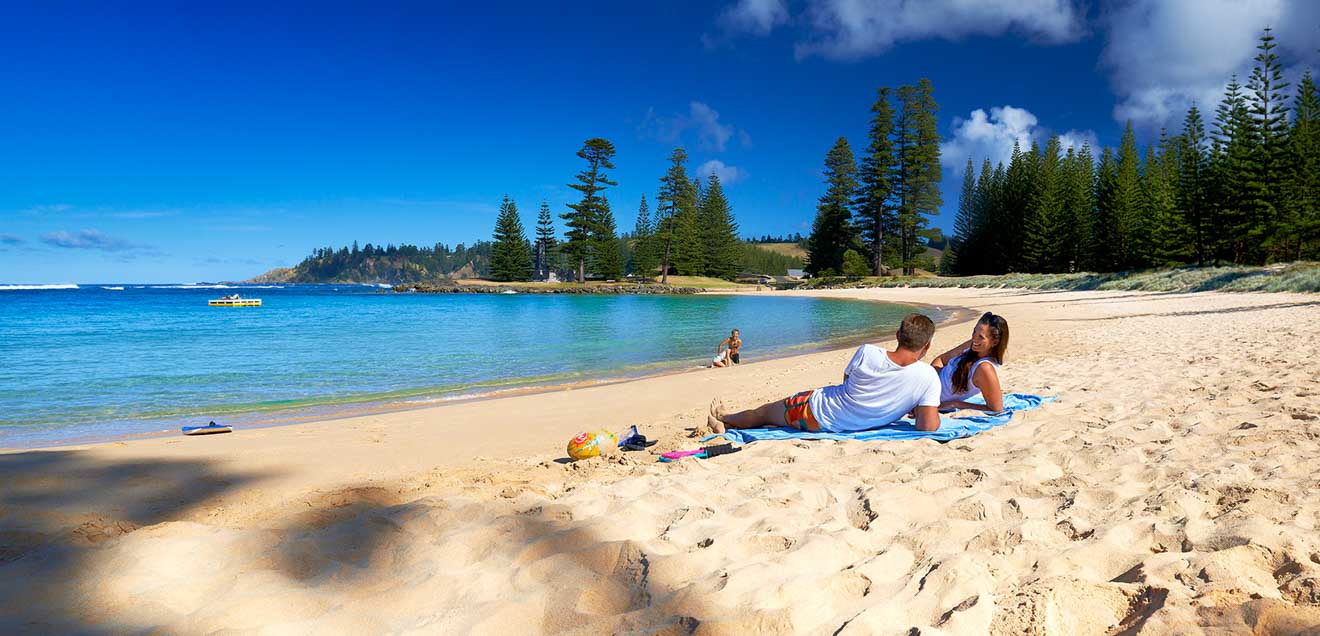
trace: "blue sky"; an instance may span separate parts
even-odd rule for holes
[[[945,208],[954,209],[965,158],[1003,157],[1015,140],[1027,142],[1058,132],[1068,139],[1115,146],[1124,120],[1132,119],[1143,141],[1155,139],[1162,124],[1176,126],[1189,102],[1209,110],[1230,73],[1248,70],[1260,27],[1275,24],[1289,75],[1317,66],[1320,2],[1270,0],[1247,3],[1188,0],[1071,3],[1067,0],[987,0],[971,11],[951,11],[954,0],[808,0],[662,3],[648,9],[624,3],[349,3],[324,6],[266,3],[205,8],[179,3],[50,3],[8,9],[0,35],[0,266],[2,283],[163,282],[239,279],[295,263],[315,247],[352,243],[456,243],[488,238],[501,196],[514,196],[529,226],[542,199],[562,213],[583,139],[606,136],[618,149],[611,200],[621,230],[631,228],[640,196],[652,200],[671,148],[682,145],[691,157],[689,170],[719,171],[744,234],[805,232],[814,214],[824,154],[840,134],[861,148],[875,89],[933,79],[945,146]],[[950,227],[951,211],[934,222]]]

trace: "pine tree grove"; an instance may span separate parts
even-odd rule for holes
[[[684,149],[676,148],[670,155],[671,166],[660,181],[660,188],[657,198],[656,235],[656,246],[661,266],[661,283],[667,283],[669,273],[680,259],[680,253],[686,249],[692,249],[694,244],[693,229],[697,201],[695,189],[686,172],[687,155]],[[683,264],[688,264],[692,259],[686,259]]]
[[[859,189],[855,202],[855,216],[865,242],[871,253],[872,273],[877,276],[884,273],[884,247],[887,229],[896,225],[892,203],[894,192],[893,181],[895,166],[894,141],[894,113],[890,99],[890,88],[880,87],[876,101],[870,110],[873,114],[869,130],[867,151],[860,164],[858,175]]]
[[[624,259],[615,221],[607,198],[601,197],[600,212],[591,237],[591,255],[592,271],[606,280],[618,280],[624,277]]]
[[[655,227],[652,221],[646,196],[642,195],[640,203],[632,237],[632,259],[627,269],[633,274],[648,279],[653,276],[655,270],[658,265],[658,258],[656,252]]]
[[[532,263],[530,246],[524,232],[524,228],[518,214],[516,204],[506,194],[501,204],[494,232],[494,240],[491,251],[490,274],[493,279],[499,281],[526,281],[532,278]]]
[[[1267,28],[1261,38],[1250,79],[1245,87],[1233,76],[1209,126],[1197,105],[1189,108],[1176,135],[1163,131],[1157,143],[1138,153],[1135,135],[1129,122],[1117,149],[1103,148],[1096,166],[1089,147],[1067,149],[1062,157],[1055,139],[1043,149],[1015,150],[1008,167],[1000,166],[988,177],[988,160],[975,183],[965,174],[947,273],[963,275],[1012,271],[1113,271],[1139,268],[1230,263],[1253,264],[1320,258],[1320,95],[1309,72],[1304,75],[1289,99],[1273,37]]]
[[[825,164],[826,193],[819,199],[816,218],[808,242],[808,258],[807,271],[813,274],[839,274],[842,270],[844,252],[860,244],[860,239],[851,219],[852,196],[857,191],[856,166],[853,154],[846,138],[840,137],[827,154]]]
[[[565,233],[566,240],[561,249],[574,260],[577,281],[585,282],[587,261],[592,257],[592,249],[601,246],[602,224],[609,209],[602,194],[605,188],[616,185],[604,171],[614,169],[612,159],[616,151],[612,143],[602,138],[587,139],[577,156],[587,161],[587,167],[576,175],[577,182],[568,185],[582,194],[581,202],[567,204],[571,212],[561,215],[569,229]],[[611,236],[613,232],[613,216],[609,218]]]
[[[713,174],[708,176],[706,186],[703,190],[700,205],[700,235],[704,269],[702,273],[707,276],[732,280],[738,273],[740,252],[737,234],[737,225],[732,216],[730,208],[721,183],[717,175]]]
[[[553,264],[557,246],[556,233],[549,204],[542,200],[535,233],[534,258],[534,278],[542,280],[548,279]]]

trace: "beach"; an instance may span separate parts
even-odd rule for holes
[[[651,453],[636,452],[568,463],[564,444],[579,431],[637,426],[663,450],[691,448],[713,397],[741,409],[840,380],[852,348],[603,385],[195,438],[168,437],[0,454],[0,630],[7,632],[509,633],[912,634],[1320,633],[1320,511],[1314,470],[1320,451],[1320,297],[1301,294],[1147,293],[945,289],[859,289],[809,292],[818,296],[991,310],[1008,318],[1013,332],[1002,379],[1006,390],[1059,397],[991,431],[953,442],[758,441],[733,455],[660,464]],[[927,359],[969,337],[970,321],[941,327]]]

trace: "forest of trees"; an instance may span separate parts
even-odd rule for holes
[[[924,230],[943,203],[939,186],[942,176],[934,89],[929,79],[921,78],[915,86],[902,86],[892,95],[889,87],[881,87],[871,109],[872,115],[865,152],[859,165],[846,138],[841,136],[826,155],[824,172],[827,190],[818,203],[815,223],[807,240],[808,272],[819,275],[881,275],[892,266],[910,275],[923,262]]]
[[[750,237],[745,239],[746,242],[760,244],[778,244],[782,243],[803,244],[805,240],[801,233],[795,233],[776,236],[766,234],[758,237]]]
[[[287,282],[300,283],[405,283],[427,282],[449,277],[480,277],[489,275],[493,243],[479,241],[470,247],[461,243],[451,247],[442,243],[429,248],[410,245],[376,247],[369,243],[360,248],[357,242],[337,250],[331,247],[319,248],[292,269]]]
[[[582,194],[579,201],[567,204],[568,211],[560,215],[567,228],[562,241],[557,240],[548,204],[543,202],[538,220],[535,243],[528,240],[517,217],[516,204],[506,197],[494,233],[491,275],[498,280],[528,280],[547,277],[551,271],[567,273],[580,283],[590,276],[605,279],[622,279],[627,273],[651,278],[658,272],[665,283],[669,273],[731,279],[748,266],[759,265],[781,269],[796,265],[795,259],[764,255],[746,249],[737,236],[738,227],[719,178],[712,174],[703,182],[686,174],[687,153],[681,148],[672,151],[670,168],[661,179],[654,215],[645,196],[641,198],[633,231],[620,236],[606,189],[617,185],[606,172],[614,169],[615,146],[606,139],[589,138],[576,155],[587,163],[569,186]]]
[[[1117,150],[1105,147],[1094,161],[1091,147],[1061,149],[1058,136],[1050,138],[1043,148],[1015,149],[1007,166],[982,162],[978,175],[970,159],[966,168],[951,245],[942,262],[942,273],[960,275],[1018,272],[1116,271],[1150,267],[1231,263],[1260,264],[1320,257],[1320,95],[1308,70],[1289,99],[1271,33],[1267,28],[1260,39],[1254,68],[1245,88],[1233,77],[1210,125],[1196,106],[1189,108],[1178,135],[1162,134],[1158,144],[1139,150],[1129,122]]]

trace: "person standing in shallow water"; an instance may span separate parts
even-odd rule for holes
[[[733,329],[730,336],[719,343],[713,363],[713,367],[727,367],[736,364],[740,364],[740,349],[742,344],[739,329]]]

